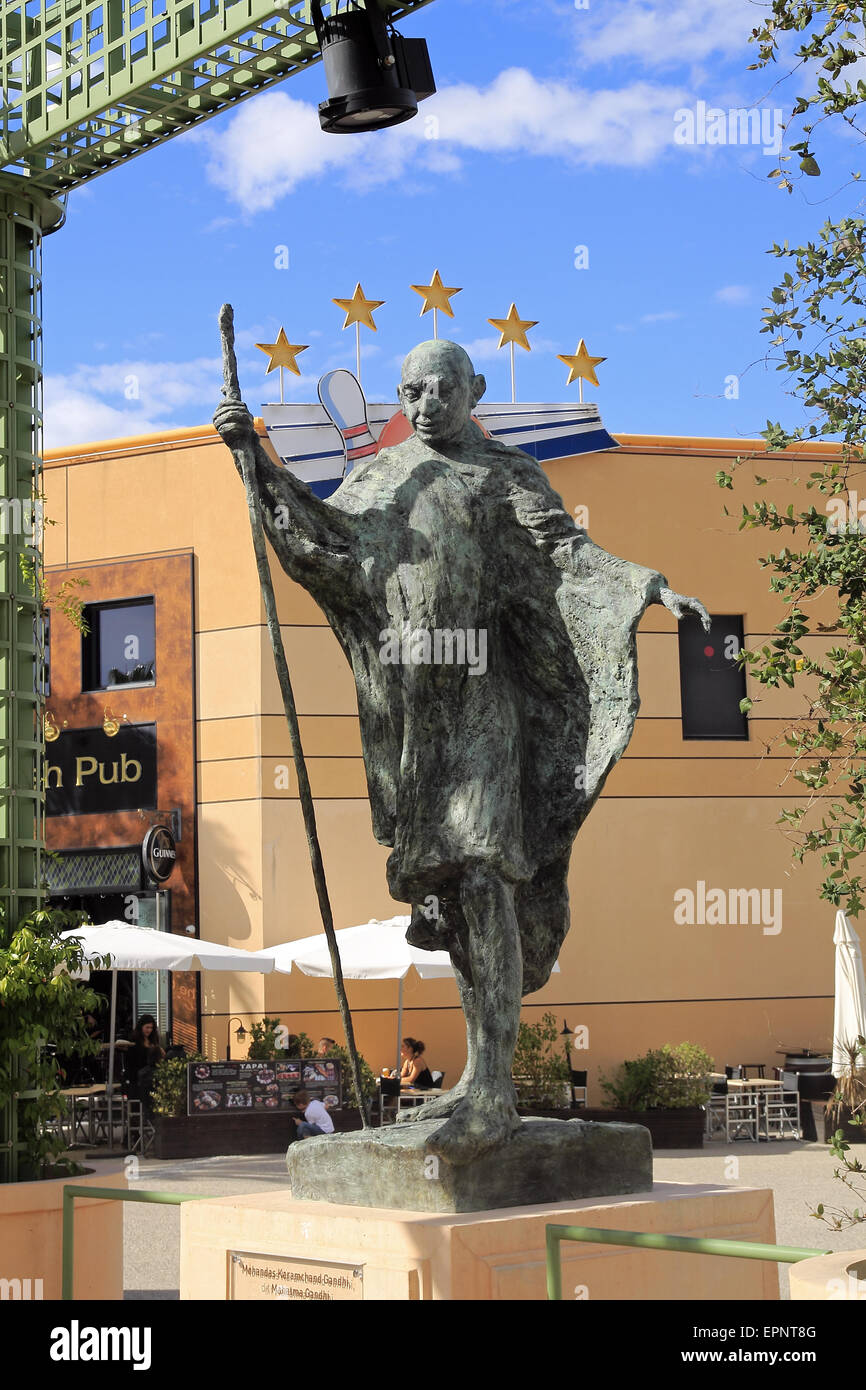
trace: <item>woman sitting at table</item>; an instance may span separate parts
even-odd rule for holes
[[[433,1078],[424,1055],[425,1045],[423,1041],[407,1037],[402,1040],[401,1051],[402,1065],[400,1078],[401,1086],[419,1089],[430,1089],[434,1086]]]

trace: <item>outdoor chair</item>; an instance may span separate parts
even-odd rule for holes
[[[126,1141],[129,1153],[145,1156],[152,1147],[155,1134],[155,1129],[151,1119],[142,1101],[135,1098],[129,1098],[126,1103],[127,1128]]]
[[[760,1136],[761,1106],[761,1094],[757,1091],[737,1091],[728,1094],[725,1099],[726,1105],[725,1138],[728,1142],[740,1139],[752,1141],[758,1144]]]
[[[91,1099],[90,1110],[90,1143],[95,1144],[104,1143],[113,1148],[115,1129],[119,1129],[121,1140],[125,1140],[126,1120],[126,1099],[118,1092],[114,1092],[110,1099],[106,1093],[94,1095]]]
[[[395,1103],[400,1094],[400,1078],[379,1077],[377,1079],[379,1090],[379,1122],[381,1127],[386,1121],[385,1117],[387,1112],[392,1122],[396,1119],[397,1108]],[[385,1100],[393,1097],[395,1102],[393,1106],[386,1107]]]
[[[791,1138],[798,1139],[802,1137],[799,1096],[798,1090],[768,1091],[765,1096],[765,1125],[767,1138]]]
[[[706,1105],[706,1127],[705,1132],[707,1140],[720,1139],[727,1139],[727,1083],[721,1083],[724,1089],[720,1091],[716,1083]]]
[[[587,1108],[587,1070],[579,1071],[572,1069],[570,1073],[571,1095],[572,1107]]]

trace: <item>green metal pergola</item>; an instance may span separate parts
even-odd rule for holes
[[[0,504],[0,856],[0,911],[13,923],[40,905],[44,824],[40,595],[31,578],[41,561],[31,528],[20,523],[40,494],[42,399],[41,245],[43,237],[63,225],[66,193],[321,60],[308,0],[122,0],[0,0]],[[16,1142],[14,1118],[0,1111],[0,1182],[14,1175]],[[379,1],[392,21],[420,8],[430,0]]]

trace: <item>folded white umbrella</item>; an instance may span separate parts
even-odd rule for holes
[[[408,915],[399,915],[387,920],[373,919],[365,924],[341,929],[336,932],[342,971],[346,979],[399,979],[397,1042],[397,1069],[399,1062],[403,1004],[403,982],[412,968],[423,979],[454,977],[455,972],[447,951],[429,951],[414,947],[407,942],[405,934],[411,919]],[[266,954],[273,955],[277,972],[290,973],[294,967],[309,976],[332,977],[333,973],[326,936],[322,933],[267,948]],[[559,972],[558,962],[552,969]]]
[[[835,993],[832,1071],[837,1078],[843,1076],[850,1059],[844,1045],[866,1035],[866,982],[859,938],[842,910],[836,913],[834,943],[836,948],[835,965]]]
[[[267,951],[251,952],[192,937],[142,927],[122,921],[111,921],[103,924],[80,926],[62,934],[62,939],[80,941],[88,964],[99,966],[103,957],[110,957],[109,969],[113,972],[111,1003],[107,1093],[111,1095],[113,1088],[116,1018],[117,971],[195,971],[208,970],[238,972],[271,973],[275,967],[273,952]]]

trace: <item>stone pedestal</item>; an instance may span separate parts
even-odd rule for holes
[[[791,1301],[866,1301],[866,1250],[833,1253],[809,1259],[790,1266],[789,1278],[790,1296]]]
[[[483,1211],[644,1191],[652,1187],[652,1152],[649,1131],[637,1125],[524,1118],[517,1136],[466,1165],[453,1165],[425,1151],[429,1137],[442,1127],[442,1119],[390,1126],[382,1129],[307,1139],[289,1146],[286,1162],[293,1195],[298,1199],[433,1213]]]
[[[286,1191],[186,1203],[181,1209],[181,1298],[219,1300],[234,1298],[326,1300],[351,1297],[374,1301],[541,1300],[546,1298],[545,1226],[553,1223],[771,1242],[775,1241],[772,1191],[664,1183],[645,1193],[609,1200],[601,1198],[476,1213],[440,1215],[299,1201]],[[562,1243],[563,1291],[566,1300],[762,1300],[779,1298],[777,1266],[764,1262],[628,1248]]]

